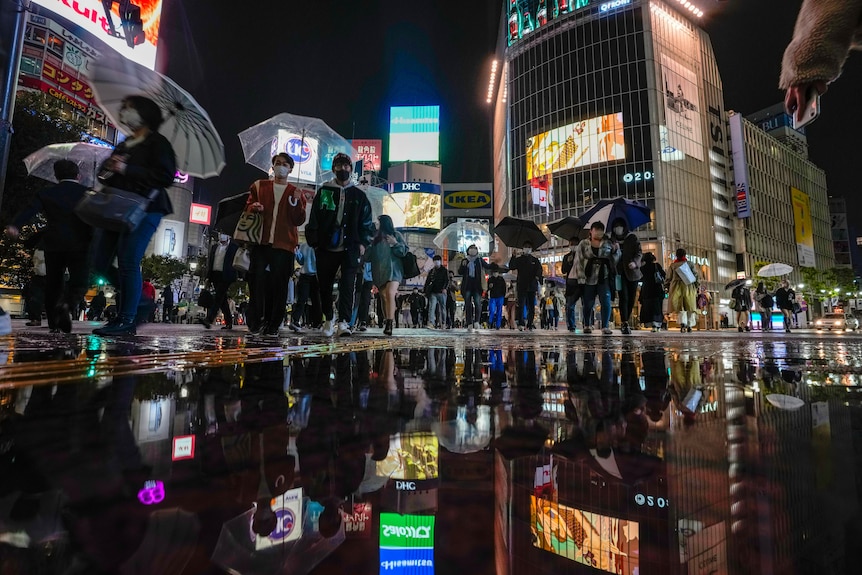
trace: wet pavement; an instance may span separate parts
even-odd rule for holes
[[[136,337],[104,338],[88,335],[93,326],[80,322],[68,336],[16,324],[14,335],[0,338],[0,574],[199,573],[507,574],[608,573],[643,574],[856,573],[854,548],[862,532],[859,502],[862,483],[862,341],[856,334],[739,334],[729,331],[637,333],[632,337],[542,332],[401,330],[388,339],[377,331],[332,341],[317,335],[254,339],[242,329],[205,331],[199,326],[144,325]]]

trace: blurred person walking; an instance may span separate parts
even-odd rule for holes
[[[612,225],[612,239],[621,245],[620,259],[617,265],[617,274],[619,278],[619,311],[622,324],[621,329],[621,334],[630,334],[629,320],[632,314],[637,294],[637,287],[643,276],[641,271],[642,255],[642,250],[640,242],[636,234],[628,230],[627,222],[621,218],[617,218]]]
[[[750,321],[750,313],[752,302],[751,293],[749,287],[743,284],[736,287],[731,294],[731,300],[732,308],[736,313],[736,322],[739,332],[748,332],[751,330]]]
[[[791,288],[788,279],[782,279],[779,287],[775,294],[775,301],[783,316],[783,320],[785,333],[791,333],[792,320],[796,303],[796,296],[795,291]]]
[[[384,335],[392,335],[396,308],[396,297],[399,285],[403,280],[403,269],[401,259],[408,252],[408,247],[401,233],[395,230],[391,217],[387,215],[382,215],[378,218],[379,222],[378,231],[369,248],[367,258],[372,266],[372,277],[382,299],[384,316]]]
[[[641,268],[643,276],[639,299],[641,305],[639,320],[645,326],[651,326],[651,332],[657,332],[661,330],[663,319],[663,312],[662,308],[666,293],[664,287],[666,280],[666,273],[653,254],[649,252],[642,256],[643,264]]]
[[[302,333],[306,327],[315,325],[321,315],[321,308],[320,293],[317,274],[316,251],[307,243],[303,243],[296,248],[296,261],[300,264],[299,275],[296,288],[296,301],[293,307],[290,326],[291,330],[297,333]],[[310,308],[306,314],[306,307],[310,300]]]
[[[543,272],[540,261],[532,253],[532,246],[531,242],[525,242],[519,255],[515,255],[509,262],[509,269],[517,272],[516,289],[518,299],[517,306],[517,323],[519,331],[535,329],[534,323],[536,302],[539,285],[543,277]]]
[[[467,329],[472,330],[479,329],[481,314],[481,302],[482,294],[487,288],[487,281],[485,275],[485,270],[490,269],[490,265],[479,256],[478,248],[474,243],[467,247],[466,257],[460,262],[458,273],[461,277],[461,293],[464,300],[465,321]]]
[[[565,297],[566,324],[569,332],[575,332],[576,328],[576,304],[581,299],[583,288],[578,279],[578,271],[579,265],[578,258],[578,247],[579,241],[577,237],[572,237],[569,241],[569,252],[563,257],[561,269],[566,278]]]
[[[424,288],[428,298],[428,319],[426,327],[433,330],[437,325],[442,329],[447,329],[447,308],[446,301],[449,276],[447,269],[442,266],[442,257],[436,254],[433,258],[433,268],[428,272]],[[439,310],[439,321],[437,320]]]
[[[600,304],[602,334],[608,335],[613,333],[609,326],[616,270],[620,255],[620,248],[618,243],[613,241],[605,235],[605,228],[603,223],[597,221],[592,224],[590,230],[590,237],[581,241],[578,247],[578,280],[583,286],[582,304],[584,320],[584,333],[591,333],[595,314],[595,303],[597,296]]]
[[[52,331],[70,333],[72,328],[72,315],[83,298],[89,286],[89,262],[88,253],[92,237],[92,228],[75,214],[74,209],[88,189],[79,182],[79,169],[75,162],[68,160],[58,160],[53,164],[54,174],[59,183],[44,189],[35,194],[26,208],[14,217],[11,224],[5,228],[6,235],[14,239],[19,237],[21,227],[34,219],[40,213],[44,214],[47,224],[42,236],[44,250],[45,282],[45,297],[44,301],[49,327]],[[69,280],[64,280],[68,269]],[[41,310],[38,319],[41,324]]]
[[[25,303],[26,313],[28,320],[25,325],[29,327],[40,327],[42,322],[42,317],[45,307],[46,267],[45,263],[44,250],[40,247],[36,247],[33,251],[31,259],[32,269],[32,274],[29,281],[25,284],[22,294]]]
[[[238,248],[237,244],[231,241],[231,237],[226,234],[219,234],[218,242],[211,246],[208,256],[208,281],[213,285],[213,297],[205,317],[201,322],[209,330],[219,310],[224,314],[224,325],[222,329],[233,329],[233,320],[228,301],[228,291],[230,287],[237,279],[237,273],[232,264]]]
[[[492,274],[488,281],[489,315],[489,327],[496,330],[500,329],[505,303],[506,287],[506,283],[497,264],[491,264]]]
[[[692,326],[696,321],[696,315],[697,309],[696,302],[698,286],[696,269],[687,259],[687,255],[685,249],[679,247],[676,251],[676,258],[669,267],[668,272],[670,276],[669,299],[671,310],[677,312],[681,332],[692,332]],[[690,279],[691,283],[685,283]]]

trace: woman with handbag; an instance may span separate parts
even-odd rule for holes
[[[782,279],[779,287],[775,294],[775,301],[783,316],[785,332],[790,334],[791,330],[792,320],[796,303],[796,296],[795,291],[791,288],[788,279]]]
[[[643,253],[641,270],[643,275],[643,280],[639,297],[640,305],[640,322],[645,326],[650,326],[652,332],[660,331],[663,318],[663,303],[665,295],[664,287],[666,275],[662,267],[657,261],[652,252]]]
[[[105,270],[116,255],[118,264],[117,280],[112,282],[119,292],[118,317],[92,332],[97,335],[135,335],[137,310],[142,288],[141,262],[145,251],[163,216],[174,212],[166,189],[173,181],[176,170],[175,153],[169,141],[157,131],[163,122],[161,109],[154,101],[143,96],[135,95],[126,97],[119,112],[119,120],[131,133],[128,138],[118,145],[99,170],[99,180],[106,186],[135,193],[150,198],[143,220],[131,231],[114,232],[102,230],[101,248],[96,254],[102,266],[93,265],[96,270]]]
[[[377,232],[367,253],[366,258],[371,264],[373,283],[377,286],[382,302],[384,317],[384,335],[392,335],[396,309],[396,297],[399,285],[403,280],[403,273],[402,258],[408,253],[408,248],[402,234],[395,229],[394,224],[390,216],[381,214],[378,219],[379,223]]]
[[[696,301],[698,290],[697,274],[693,265],[687,260],[686,251],[680,247],[676,252],[676,258],[669,267],[670,282],[669,295],[669,302],[672,310],[678,312],[678,321],[681,332],[691,332],[691,326],[695,323],[697,310]]]

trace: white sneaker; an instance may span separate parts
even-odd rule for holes
[[[293,323],[290,323],[289,328],[294,332],[298,334],[304,333],[304,329],[299,325],[295,323],[291,322]]]
[[[0,307],[0,336],[5,335],[10,335],[12,331],[11,320],[11,316]]]
[[[477,330],[480,329],[479,323],[474,322],[472,326],[473,330]]]
[[[605,335],[609,335],[613,334],[613,332],[609,327],[608,329],[607,327],[602,329],[602,333]]]
[[[348,336],[352,335],[352,331],[349,324],[344,321],[340,321],[337,325],[337,336]]]
[[[426,329],[431,329],[431,330],[435,329],[435,326],[433,324],[429,323],[425,325]]]
[[[336,323],[334,319],[332,320],[328,320],[324,322],[322,330],[322,334],[327,337],[331,337],[334,335],[336,327]]]

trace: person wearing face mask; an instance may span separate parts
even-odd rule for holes
[[[534,330],[534,323],[536,299],[539,285],[542,281],[543,275],[541,264],[537,258],[532,255],[532,244],[526,241],[519,255],[515,255],[509,262],[509,269],[517,273],[517,280],[516,284],[518,300],[517,315],[518,328],[521,332],[525,329]]]
[[[365,193],[352,182],[352,159],[347,154],[339,153],[334,157],[332,165],[335,178],[321,186],[314,198],[305,230],[307,243],[315,248],[317,259],[317,272],[324,318],[323,334],[329,338],[336,333],[340,336],[351,336],[350,321],[352,317],[356,277],[360,264],[360,260],[377,232],[372,217],[371,206]],[[337,314],[333,309],[333,291],[336,275],[340,270],[339,291]]]
[[[222,329],[232,329],[232,315],[229,307],[227,294],[231,284],[238,278],[232,263],[238,247],[236,243],[232,242],[230,236],[222,233],[218,237],[218,241],[210,249],[208,259],[207,278],[213,287],[213,296],[212,303],[208,309],[206,317],[199,321],[209,330],[220,308],[224,317],[224,325]]]
[[[620,279],[619,286],[619,307],[622,324],[621,329],[621,334],[630,334],[629,319],[632,313],[637,293],[637,287],[643,276],[641,269],[642,259],[642,251],[640,242],[635,233],[629,231],[627,223],[623,218],[617,218],[612,225],[612,239],[621,246],[620,259],[617,265],[617,275]]]
[[[605,234],[605,225],[601,222],[594,222],[590,229],[590,237],[581,241],[578,247],[578,280],[583,286],[583,298],[582,302],[584,321],[584,333],[591,333],[594,320],[595,302],[598,295],[600,303],[602,333],[608,335],[612,333],[609,324],[611,314],[612,292],[617,265],[620,258],[620,251],[618,243],[612,241]]]
[[[462,276],[461,291],[465,304],[465,323],[468,329],[473,330],[479,329],[481,310],[481,299],[482,293],[487,287],[487,280],[485,274],[485,269],[490,269],[490,265],[478,256],[478,249],[476,245],[470,245],[467,250],[467,256],[460,262],[458,274]]]
[[[506,288],[506,284],[505,279],[501,276],[501,271],[498,265],[496,263],[491,264],[492,276],[488,281],[489,313],[489,326],[493,329],[500,329],[505,302]]]
[[[433,258],[433,267],[427,274],[424,290],[428,298],[429,302],[428,322],[426,326],[429,329],[434,329],[435,325],[439,325],[441,329],[447,328],[447,319],[446,292],[449,280],[448,271],[442,264],[442,257],[436,254]],[[439,309],[439,322],[437,315]]]
[[[141,295],[142,281],[141,261],[145,251],[163,216],[174,212],[166,189],[173,181],[176,170],[176,158],[171,144],[158,130],[163,122],[161,109],[154,101],[143,96],[134,95],[124,98],[119,114],[119,120],[131,135],[117,146],[110,157],[103,163],[98,172],[100,182],[106,186],[136,193],[148,197],[156,191],[147,208],[147,215],[134,231],[121,233],[101,230],[94,251],[93,271],[100,275],[108,275],[111,284],[118,290],[118,314],[112,321],[92,333],[99,335],[135,335],[138,306]],[[119,265],[115,276],[111,267],[115,256]]]
[[[252,247],[248,281],[249,285],[248,327],[251,333],[276,337],[284,320],[288,293],[288,284],[294,270],[296,248],[298,244],[298,226],[306,222],[305,198],[299,189],[288,182],[288,177],[294,166],[294,158],[283,152],[272,157],[273,179],[262,179],[256,181],[250,186],[246,209],[263,215],[261,243]]]
[[[561,270],[566,278],[565,298],[566,300],[566,321],[568,332],[575,332],[576,328],[576,305],[582,294],[582,287],[577,278],[578,268],[577,249],[579,242],[578,237],[572,237],[569,241],[569,252],[563,257]]]

